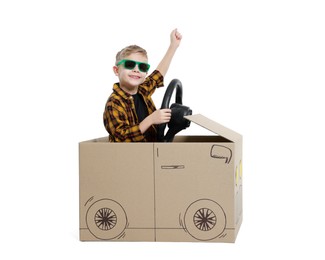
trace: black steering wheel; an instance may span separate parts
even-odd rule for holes
[[[176,88],[176,95],[175,102],[170,107],[171,111],[171,119],[168,124],[169,129],[165,136],[164,133],[166,127],[166,123],[158,125],[158,142],[172,142],[176,134],[182,130],[190,126],[190,121],[183,117],[188,115],[192,115],[192,111],[189,107],[182,105],[182,98],[183,94],[182,85],[181,81],[177,79],[173,79],[170,83],[167,88],[162,102],[161,109],[169,108],[170,101],[173,93]]]

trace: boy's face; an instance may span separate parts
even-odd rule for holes
[[[147,73],[139,70],[138,64],[132,69],[126,69],[122,63],[121,65],[113,67],[113,70],[116,76],[118,76],[119,80],[120,86],[123,90],[130,94],[136,94],[138,89],[138,86],[143,83],[146,77]],[[147,63],[147,58],[143,55],[139,53],[134,53],[124,58],[124,59]]]

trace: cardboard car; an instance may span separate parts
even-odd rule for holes
[[[112,241],[185,241],[235,242],[242,220],[242,136],[231,130],[201,115],[189,115],[187,119],[207,129],[212,133],[208,136],[175,136],[173,143],[109,143],[107,137],[99,138],[79,143],[80,213],[80,241],[87,241],[105,240]]]

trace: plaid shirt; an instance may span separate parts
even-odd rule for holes
[[[156,141],[156,130],[154,126],[152,126],[146,131],[145,135],[141,133],[134,103],[132,95],[128,94],[120,88],[119,83],[115,83],[113,87],[113,92],[107,100],[103,117],[105,127],[109,134],[109,142],[152,142]],[[138,88],[138,92],[142,95],[148,110],[149,115],[156,110],[154,103],[151,97],[157,87],[163,87],[163,76],[159,71],[155,70],[145,80]]]

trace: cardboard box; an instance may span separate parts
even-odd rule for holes
[[[80,205],[80,241],[104,240],[127,241],[198,241],[221,242],[234,242],[242,222],[242,136],[235,132],[201,115],[194,115],[186,117],[191,121],[211,131],[212,136],[175,136],[173,143],[109,143],[107,137],[87,141],[79,143]]]

